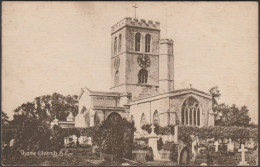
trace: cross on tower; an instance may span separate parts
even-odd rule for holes
[[[135,3],[135,5],[131,7],[135,8],[135,19],[136,17],[136,8],[138,8],[136,5]]]

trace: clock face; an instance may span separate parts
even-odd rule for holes
[[[149,67],[151,63],[150,59],[148,55],[144,55],[143,54],[139,55],[139,57],[137,59],[137,61],[139,65],[141,68],[145,68]]]
[[[118,55],[114,60],[114,67],[117,71],[120,65],[120,59]]]

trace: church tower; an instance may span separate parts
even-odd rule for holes
[[[132,97],[133,99],[160,93],[159,92],[159,51],[160,29],[160,23],[149,20],[148,22],[142,18],[140,21],[136,18],[125,18],[113,26],[112,25],[111,42],[111,90],[118,92],[127,92],[132,93]]]

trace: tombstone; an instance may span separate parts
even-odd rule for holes
[[[249,150],[245,149],[244,144],[241,144],[241,149],[238,150],[238,152],[241,152],[241,160],[239,164],[237,165],[244,166],[248,166],[249,165],[245,160],[245,152]]]
[[[218,141],[216,141],[214,142],[215,148],[215,152],[218,152],[218,146],[220,145]]]
[[[246,143],[246,147],[250,149],[253,149],[255,146],[255,144],[253,140],[252,139],[251,137],[249,142],[248,140]]]
[[[198,153],[198,141],[196,140],[192,142],[192,159],[194,162]]]
[[[230,141],[232,140],[230,139],[227,145],[227,152],[234,152],[234,147],[235,149],[234,142]]]
[[[88,137],[88,142],[87,143],[88,145],[92,145],[92,141],[91,137]]]
[[[10,144],[10,147],[12,147],[14,143],[14,139],[11,139],[10,142],[9,146]]]
[[[207,166],[207,164],[205,163],[201,163],[200,166]]]

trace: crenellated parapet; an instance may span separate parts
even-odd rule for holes
[[[146,21],[145,19],[138,20],[137,18],[125,17],[127,18],[125,18],[117,23],[111,27],[111,32],[112,34],[119,30],[120,29],[126,26],[131,26],[141,28],[151,29],[156,30],[160,30],[160,22],[156,21],[154,22],[151,20]]]

